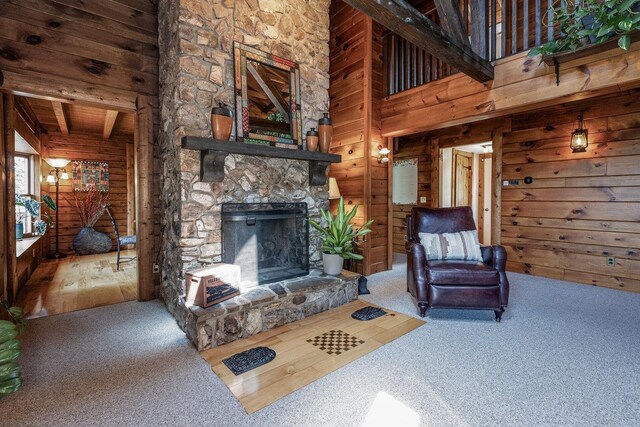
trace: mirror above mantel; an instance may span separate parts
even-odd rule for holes
[[[237,130],[237,139],[242,142],[286,148],[302,149],[302,126],[300,92],[300,74],[298,64],[292,61],[272,55],[239,43],[234,43],[234,54]]]

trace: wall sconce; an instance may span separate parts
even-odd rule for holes
[[[485,153],[491,153],[493,152],[492,147],[492,143],[488,143],[488,144],[481,145],[482,148]]]
[[[388,157],[390,152],[389,148],[385,147],[379,149],[379,155],[377,161],[382,164],[384,163],[388,163],[389,161],[389,157]]]
[[[578,153],[585,152],[588,145],[588,130],[584,127],[583,116],[581,112],[578,116],[578,127],[572,132],[571,136],[571,140],[570,147],[573,153]]]

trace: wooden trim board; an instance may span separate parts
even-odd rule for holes
[[[315,381],[425,324],[422,320],[384,309],[388,314],[380,318],[368,321],[360,321],[350,318],[353,312],[370,304],[364,301],[355,301],[342,306],[275,329],[271,330],[209,350],[202,352],[201,355],[237,398],[248,413],[253,413],[279,400],[285,396]],[[238,353],[259,346],[266,346],[277,352],[274,360],[260,367],[236,376],[224,365],[223,360]],[[338,355],[331,355],[306,341],[331,330],[340,330],[365,342]]]

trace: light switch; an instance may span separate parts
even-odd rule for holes
[[[420,203],[425,203],[427,202],[427,198],[425,196],[421,196],[423,197],[420,197]]]

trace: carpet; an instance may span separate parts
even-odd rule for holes
[[[492,311],[430,310],[427,326],[414,330],[249,416],[188,340],[159,301],[143,303],[131,302],[33,320],[23,341],[24,389],[0,401],[0,424],[22,426],[209,426],[225,427],[290,426],[495,426],[623,426],[640,425],[640,373],[638,358],[640,351],[640,294],[509,273],[512,298],[501,323],[496,323]],[[400,259],[392,271],[369,276],[371,295],[361,298],[376,305],[418,318],[417,311],[406,291],[406,267]]]
[[[288,395],[333,372],[423,325],[424,321],[391,311],[384,316],[367,321],[361,321],[351,318],[352,313],[369,305],[361,300],[353,302],[277,328],[200,353],[214,371],[223,381],[249,414],[256,412]],[[271,362],[236,376],[224,362],[228,357],[261,346],[275,351],[276,357]]]

